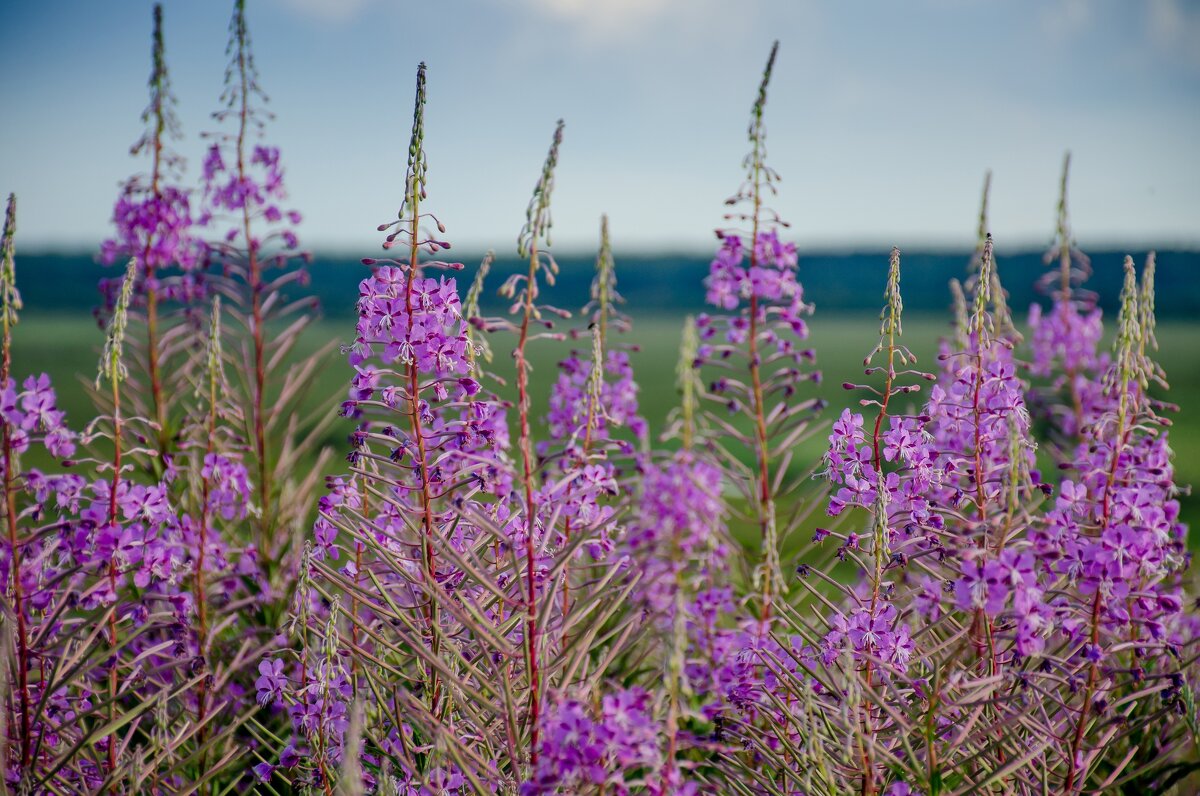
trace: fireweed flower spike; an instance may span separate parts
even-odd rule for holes
[[[617,485],[634,446],[617,431],[626,426],[635,440],[646,440],[645,424],[637,415],[636,389],[626,352],[612,346],[609,332],[625,328],[629,322],[618,310],[618,292],[606,219],[602,219],[600,248],[589,302],[583,309],[592,342],[590,354],[574,354],[560,365],[563,372],[551,391],[548,442],[538,448],[542,458],[520,478],[533,498],[526,511],[534,519],[516,539],[524,542],[530,616],[526,647],[531,667],[531,714],[535,719],[529,771],[520,792],[532,794],[614,789],[616,793],[655,785],[662,769],[660,722],[646,692],[616,686],[602,691],[579,683],[581,676],[597,683],[638,628],[638,615],[627,612],[628,597],[638,588],[640,572],[627,564],[634,555],[623,543],[625,502],[617,497]],[[520,320],[503,326],[517,332],[518,393],[528,401],[526,343],[540,336],[529,332],[535,322],[551,327],[545,316],[569,314],[539,301],[539,274],[551,285],[557,268],[550,253],[538,244],[549,245],[549,202],[561,133],[561,122],[529,207],[519,248],[530,264],[528,274],[513,275],[502,290]],[[602,624],[610,622],[620,630],[604,630],[614,651],[598,657],[594,645]],[[598,745],[580,755],[574,747],[577,732],[593,732]],[[601,725],[588,725],[592,712],[576,709],[585,700],[600,700]],[[530,444],[528,420],[522,416],[522,446]],[[542,653],[557,640],[558,655]],[[586,565],[572,565],[586,551]]]
[[[878,689],[889,690],[902,685],[914,653],[913,634],[895,600],[895,577],[903,577],[907,560],[923,548],[913,532],[920,524],[938,528],[925,495],[935,477],[934,466],[937,456],[923,430],[922,418],[897,407],[906,396],[920,389],[919,381],[934,378],[913,368],[915,357],[901,342],[903,302],[900,290],[900,252],[893,248],[889,263],[879,341],[864,360],[867,375],[880,375],[883,388],[849,384],[845,387],[869,393],[860,403],[873,409],[874,419],[845,410],[833,426],[825,461],[825,475],[839,488],[829,502],[828,513],[838,515],[854,505],[868,513],[868,531],[860,538],[852,532],[837,550],[837,557],[857,562],[865,576],[846,611],[839,609],[825,620],[829,629],[821,641],[821,661],[852,681],[845,720],[851,723],[856,740],[848,764],[857,770],[862,794],[879,793],[885,778],[880,762],[893,754],[895,730],[888,711],[864,696]],[[830,534],[819,530],[817,538],[823,540]]]
[[[730,599],[724,596],[731,544],[725,525],[727,509],[721,495],[722,470],[697,452],[704,438],[697,426],[697,376],[693,367],[698,345],[693,318],[685,320],[677,376],[681,402],[668,435],[678,439],[682,448],[674,453],[645,458],[638,468],[642,487],[632,508],[623,545],[640,577],[635,594],[662,641],[655,651],[660,657],[666,703],[661,732],[665,736],[660,770],[647,779],[652,793],[683,793],[696,786],[676,758],[683,750],[701,748],[688,730],[697,723],[722,714],[729,680],[721,676],[732,672],[729,661],[713,661],[712,649],[740,642],[741,636],[716,627],[722,613],[713,607]]]
[[[242,529],[254,510],[252,486],[242,458],[246,447],[237,434],[240,410],[229,401],[221,337],[221,304],[219,296],[212,301],[201,368],[194,393],[195,402],[188,420],[186,443],[182,444],[180,473],[172,484],[172,496],[181,508],[181,533],[190,571],[188,598],[194,619],[187,649],[189,670],[203,675],[188,702],[198,728],[191,739],[199,748],[199,771],[213,771],[212,761],[237,744],[237,725],[229,722],[233,716],[246,712],[253,699],[245,690],[252,665],[272,643],[254,612],[269,600],[254,546],[247,544]]]
[[[615,548],[614,536],[621,531],[615,524],[612,496],[617,492],[618,464],[635,450],[630,441],[619,436],[621,430],[627,428],[637,442],[646,442],[646,422],[638,415],[637,388],[628,351],[609,345],[609,329],[622,330],[630,327],[629,319],[616,308],[623,300],[618,291],[606,215],[601,220],[600,248],[590,292],[592,297],[581,313],[588,321],[589,352],[575,352],[559,363],[560,375],[550,391],[550,411],[546,418],[550,438],[538,445],[538,454],[556,477],[547,479],[539,497],[543,504],[557,503],[564,519],[562,544],[569,545],[573,536],[583,533],[589,537],[584,550],[591,561],[603,560]],[[572,570],[569,565],[562,582],[563,612],[569,612]]]
[[[539,272],[543,272],[549,285],[553,283],[558,266],[548,252],[539,253],[539,242],[549,246],[551,225],[550,201],[554,185],[554,174],[564,126],[561,120],[557,123],[549,151],[526,213],[526,223],[518,238],[518,253],[530,262],[521,288],[521,275],[514,275],[504,286],[501,293],[514,301],[513,309],[520,317],[517,346],[514,355],[517,378],[519,425],[519,449],[521,457],[521,486],[524,496],[525,609],[526,613],[524,636],[525,662],[529,680],[528,722],[531,734],[531,766],[537,767],[540,726],[539,719],[542,696],[538,606],[539,588],[537,577],[537,506],[535,502],[533,445],[530,424],[531,400],[529,392],[529,364],[526,353],[532,323],[541,320],[541,308],[537,305]]]
[[[15,629],[7,630],[4,680],[7,690],[4,708],[4,776],[9,786],[19,786],[33,770],[35,740],[43,728],[32,712],[38,696],[31,683],[35,659],[31,641],[38,628],[38,613],[31,605],[38,592],[27,593],[27,583],[38,583],[39,566],[29,558],[38,548],[23,540],[19,525],[26,489],[20,472],[19,455],[30,447],[30,427],[40,432],[39,421],[52,420],[56,429],[62,421],[61,413],[50,414],[53,404],[53,391],[36,379],[30,379],[26,386],[36,391],[38,412],[32,418],[25,412],[11,372],[12,332],[22,306],[16,283],[15,254],[16,216],[16,197],[10,194],[7,199],[3,233],[0,243],[0,325],[2,329],[2,357],[0,361],[0,394],[2,398],[0,421],[0,476],[3,480],[5,524],[2,564],[5,604],[15,620]]]
[[[222,108],[213,114],[214,121],[233,127],[229,132],[205,133],[211,141],[203,163],[201,225],[216,234],[205,242],[209,263],[219,267],[209,280],[226,298],[228,350],[242,354],[232,360],[243,372],[230,383],[239,389],[245,408],[243,433],[252,443],[249,457],[257,490],[256,545],[272,578],[279,580],[294,562],[297,552],[286,529],[300,526],[306,519],[321,469],[295,466],[317,450],[321,427],[313,420],[301,421],[300,407],[326,348],[283,368],[273,365],[294,348],[297,338],[317,317],[317,302],[310,296],[289,293],[309,282],[295,229],[302,215],[286,205],[288,197],[279,148],[256,142],[272,115],[263,109],[267,97],[260,85],[247,22],[245,0],[236,0],[230,24]],[[271,324],[279,324],[283,331],[275,335],[266,333]]]
[[[35,493],[40,509],[29,517],[55,517],[59,541],[42,552],[61,569],[61,592],[48,590],[40,607],[72,631],[49,638],[52,648],[41,652],[42,659],[75,662],[42,683],[43,693],[57,695],[42,719],[61,732],[64,720],[74,726],[64,738],[43,736],[45,759],[35,761],[35,786],[82,787],[96,791],[121,792],[133,774],[127,759],[117,751],[131,744],[134,735],[120,716],[135,716],[156,704],[165,689],[193,687],[175,684],[175,642],[164,641],[163,626],[182,615],[181,605],[169,599],[184,566],[178,536],[179,523],[168,502],[164,483],[138,484],[127,476],[138,469],[134,462],[157,454],[132,442],[146,437],[134,431],[147,421],[124,414],[120,388],[126,373],[123,357],[129,310],[138,273],[137,262],[131,259],[115,306],[101,360],[96,387],[108,382],[111,414],[93,421],[85,438],[89,443],[101,439],[110,454],[107,462],[94,459],[96,479],[90,484],[78,476],[47,477],[31,472],[39,487]],[[74,713],[69,719],[60,712],[67,707]]]
[[[281,658],[263,662],[257,684],[260,702],[287,706],[293,720],[293,742],[277,759],[259,766],[259,776],[269,780],[277,771],[327,791],[340,771],[358,770],[368,785],[396,773],[414,790],[439,786],[446,792],[482,792],[488,776],[517,781],[526,749],[517,743],[522,712],[511,679],[521,676],[518,619],[524,615],[508,525],[520,515],[510,510],[511,470],[505,450],[508,440],[502,405],[480,389],[482,346],[474,341],[452,272],[464,269],[462,264],[420,257],[449,249],[444,224],[427,211],[429,168],[424,148],[425,65],[418,67],[415,108],[400,210],[395,220],[380,226],[386,250],[401,249],[404,258],[365,258],[373,273],[360,283],[355,343],[347,351],[355,373],[342,414],[355,419],[347,476],[329,479],[330,492],[322,499],[293,612],[301,650],[293,666]],[[342,760],[351,696],[364,704],[364,725],[357,764]],[[466,302],[471,318],[477,316],[482,276]]]
[[[106,467],[111,473],[107,482],[101,481],[96,486],[107,486],[101,518],[108,533],[116,536],[113,553],[104,564],[107,592],[100,596],[100,602],[119,603],[121,587],[125,578],[122,559],[141,555],[145,564],[145,538],[139,540],[121,532],[122,512],[128,512],[128,506],[123,506],[120,497],[123,493],[150,510],[152,516],[166,513],[165,494],[134,496],[134,486],[123,478],[123,473],[129,466],[123,459],[135,452],[126,449],[127,430],[121,402],[121,384],[128,378],[128,370],[123,358],[129,311],[138,275],[138,261],[131,258],[110,320],[95,385],[98,390],[107,381],[111,400],[111,432],[108,439],[112,447],[112,457]],[[117,612],[111,609],[107,615],[107,638],[113,663],[107,667],[107,718],[110,725],[115,725],[118,713],[118,698],[121,687],[121,672],[116,660],[122,647]],[[105,781],[112,792],[117,792],[118,771],[117,738],[115,733],[109,733],[104,745],[107,761]]]
[[[1052,297],[1048,311],[1039,304],[1031,305],[1029,312],[1031,371],[1034,376],[1048,382],[1035,391],[1033,404],[1038,414],[1045,415],[1055,430],[1053,451],[1060,462],[1068,458],[1083,429],[1097,419],[1103,399],[1099,384],[1109,362],[1107,353],[1101,352],[1102,318],[1096,294],[1082,287],[1091,274],[1090,260],[1076,246],[1070,227],[1068,203],[1068,184],[1070,153],[1064,157],[1054,241],[1044,257],[1049,269],[1038,286]],[[1066,395],[1067,401],[1059,402],[1058,395]]]
[[[776,190],[779,176],[766,162],[766,129],[764,119],[767,91],[778,47],[773,46],[751,114],[748,136],[752,149],[745,159],[746,180],[727,204],[736,208],[724,217],[733,225],[716,231],[721,247],[705,281],[708,302],[726,314],[697,318],[701,344],[695,363],[714,375],[706,395],[719,409],[713,409],[712,422],[727,431],[717,442],[722,446],[722,458],[735,457],[740,449],[749,448],[755,462],[752,480],[736,479],[760,533],[761,558],[755,573],[759,616],[764,634],[769,626],[773,601],[783,586],[779,557],[780,540],[794,530],[777,517],[777,496],[798,484],[781,484],[777,477],[790,459],[790,449],[805,436],[816,402],[794,400],[800,382],[817,379],[816,372],[802,373],[803,364],[813,361],[812,351],[800,347],[808,332],[804,317],[812,311],[796,278],[796,247],[779,239],[779,230],[787,226],[765,203]],[[745,415],[754,430],[748,435],[734,428],[724,417]],[[748,380],[738,378],[735,370],[744,368]]]
[[[889,410],[893,399],[910,391],[896,381],[902,376],[923,374],[900,371],[915,359],[898,341],[903,332],[902,321],[903,302],[900,291],[900,252],[894,248],[890,259],[884,309],[881,314],[880,340],[864,361],[868,373],[882,372],[883,389],[874,393],[879,398],[862,401],[877,408],[869,441],[868,464],[856,456],[842,459],[863,426],[863,416],[843,414],[830,438],[834,445],[829,454],[830,478],[874,490],[875,497],[861,496],[861,505],[871,513],[870,564],[866,566],[870,599],[849,620],[850,631],[843,634],[837,621],[825,641],[826,659],[846,640],[850,641],[853,657],[861,662],[864,684],[871,688],[877,657],[887,668],[904,672],[911,647],[908,628],[893,619],[898,613],[886,598],[885,573],[893,565],[893,547],[899,556],[905,556],[891,513],[892,505],[905,503],[899,489],[888,490],[883,462],[911,463],[931,459],[928,453],[912,446],[920,428],[913,419]],[[868,703],[863,706],[862,792],[875,793],[874,733],[883,716]],[[921,515],[927,510],[919,498],[913,507]],[[882,366],[871,367],[875,355],[883,354]],[[844,491],[840,491],[832,506],[845,503]],[[890,429],[884,434],[885,418]]]
[[[11,330],[18,320],[21,301],[16,285],[15,265],[16,199],[11,193],[7,199],[3,235],[0,239],[0,323],[2,327],[2,358],[0,362],[0,391],[3,395],[3,415],[0,419],[1,470],[0,476],[3,480],[5,523],[4,593],[6,605],[11,605],[16,622],[10,653],[6,657],[5,666],[9,669],[3,675],[10,694],[5,704],[5,744],[4,775],[10,785],[17,785],[30,768],[34,729],[30,708],[32,696],[30,686],[30,625],[23,581],[23,557],[19,538],[16,470],[18,449],[28,445],[27,434],[21,434],[25,418],[17,414],[16,391],[11,381]]]
[[[3,419],[6,539],[3,569],[6,597],[17,617],[11,682],[17,698],[6,701],[6,778],[10,786],[32,792],[122,792],[133,785],[132,757],[142,757],[165,788],[181,783],[179,746],[188,733],[172,727],[170,715],[154,709],[149,744],[144,743],[136,719],[170,698],[186,695],[197,684],[180,665],[179,634],[166,631],[187,621],[187,599],[177,589],[186,568],[178,534],[179,523],[167,501],[167,488],[163,483],[139,484],[126,476],[142,469],[127,462],[158,455],[156,451],[130,444],[143,420],[123,414],[120,391],[126,322],[138,271],[132,260],[116,302],[100,371],[111,390],[113,414],[92,423],[86,442],[104,438],[108,461],[86,458],[77,463],[93,465],[95,479],[20,469],[15,454],[36,441],[55,458],[73,454],[75,435],[66,430],[47,377],[29,378],[18,392],[9,373],[11,341],[7,333],[18,318],[12,249],[13,208],[10,203],[0,278],[4,325]]]
[[[197,325],[188,313],[202,294],[203,247],[194,236],[190,192],[179,185],[184,162],[170,147],[181,135],[165,57],[161,5],[155,5],[149,104],[141,116],[148,129],[131,149],[131,154],[150,158],[149,173],[132,176],[123,184],[112,214],[116,235],[101,244],[100,259],[107,264],[137,260],[138,275],[131,309],[144,340],[140,340],[136,356],[129,357],[140,376],[128,384],[127,399],[157,424],[156,445],[162,457],[172,453],[172,441],[182,419],[183,408],[177,399],[184,393],[190,356],[179,340]],[[111,313],[123,280],[106,278],[101,282],[107,313]],[[178,311],[162,312],[168,304],[178,305]],[[165,468],[164,460],[156,465]]]
[[[137,260],[130,260],[125,278],[122,283],[101,358],[99,373],[96,378],[96,388],[100,389],[103,380],[108,380],[111,389],[112,405],[112,440],[114,452],[111,465],[112,479],[109,494],[109,506],[108,525],[117,526],[118,496],[121,483],[123,434],[120,395],[120,385],[127,377],[127,369],[122,358],[129,306],[137,273]],[[109,722],[115,722],[116,717],[119,674],[117,667],[113,665],[108,672]],[[111,734],[107,740],[108,772],[110,776],[116,771],[116,736]],[[118,563],[115,557],[108,562],[109,591],[115,599],[117,588]],[[108,628],[110,648],[115,652],[119,646],[115,613],[109,613]]]
[[[432,329],[447,328],[464,334],[456,293],[451,293],[452,301],[438,308],[436,301],[447,293],[423,279],[418,283],[418,258],[424,246],[436,252],[438,245],[432,238],[423,241],[420,226],[422,200],[426,198],[427,161],[424,149],[425,66],[422,62],[417,71],[413,124],[402,204],[395,223],[396,231],[388,235],[383,248],[390,248],[399,241],[408,247],[407,280],[399,273],[393,275],[404,283],[396,287],[398,307],[406,316],[398,327],[392,326],[392,338],[399,338],[394,356],[408,374],[408,411],[411,439],[415,445],[413,464],[419,481],[419,500],[418,513],[422,527],[421,556],[425,583],[432,584],[436,578],[436,558],[434,550],[435,522],[428,441],[423,430],[421,383],[422,372],[451,376],[458,375],[466,369],[465,347],[439,338],[436,332],[422,340],[417,333],[419,313],[434,309]],[[430,711],[437,715],[440,696],[439,673],[431,666],[427,672]],[[436,604],[430,603],[428,616],[429,642],[434,654],[438,654],[441,640],[435,628],[439,621]],[[419,283],[421,292],[416,304],[413,298]]]
[[[752,147],[744,162],[747,179],[727,204],[735,208],[724,217],[730,226],[716,231],[721,247],[705,281],[707,299],[721,314],[696,318],[699,344],[692,366],[704,378],[705,424],[710,432],[701,449],[721,467],[723,481],[736,489],[747,520],[758,528],[761,554],[751,568],[749,599],[754,617],[735,609],[734,594],[725,577],[696,594],[695,625],[687,676],[696,693],[713,695],[702,704],[702,717],[716,725],[712,735],[718,744],[737,742],[754,751],[720,773],[730,788],[754,769],[753,757],[778,746],[772,691],[777,680],[776,665],[794,669],[795,652],[780,646],[772,631],[779,609],[789,601],[779,550],[802,525],[807,512],[798,509],[779,514],[779,495],[802,495],[806,490],[807,474],[789,472],[794,448],[810,436],[813,414],[822,406],[818,400],[798,397],[805,382],[818,382],[819,373],[804,370],[816,357],[803,343],[808,333],[805,317],[812,311],[796,278],[797,256],[795,245],[781,241],[778,232],[788,226],[766,205],[780,178],[766,162],[765,102],[778,46],[773,48],[752,109],[748,137]],[[781,773],[771,781],[780,788],[788,775]]]
[[[1178,678],[1179,656],[1194,639],[1195,619],[1182,616],[1183,596],[1180,576],[1186,563],[1186,527],[1179,523],[1167,431],[1148,398],[1147,387],[1162,374],[1147,355],[1154,326],[1152,304],[1154,257],[1150,255],[1139,286],[1132,258],[1126,258],[1124,287],[1112,362],[1103,381],[1105,407],[1096,423],[1086,428],[1073,460],[1077,473],[1062,485],[1060,504],[1048,518],[1051,532],[1069,540],[1059,568],[1073,580],[1081,598],[1071,619],[1073,648],[1070,669],[1086,680],[1080,700],[1073,700],[1075,711],[1064,793],[1085,788],[1098,758],[1114,740],[1099,721],[1107,705],[1118,704],[1155,675]],[[1131,714],[1128,729],[1116,736],[1117,742],[1132,749],[1138,763],[1152,764],[1154,759],[1133,745],[1145,732],[1146,711]],[[1124,667],[1118,663],[1123,652],[1130,657]]]
[[[1013,519],[1006,513],[1014,495],[1030,497],[1034,486],[1030,479],[1034,447],[1029,437],[1029,416],[1024,404],[1025,385],[1016,378],[1012,339],[996,331],[1007,329],[1007,324],[997,320],[1003,290],[994,271],[994,245],[990,235],[985,236],[981,249],[978,272],[971,281],[972,303],[967,329],[967,349],[943,353],[944,379],[932,390],[926,412],[932,419],[928,428],[954,475],[934,490],[945,501],[963,495],[957,503],[978,522],[961,530],[979,550],[998,553],[1005,548]],[[971,633],[980,655],[992,629],[975,626]],[[977,610],[976,625],[984,622],[977,595],[970,601]],[[1006,517],[1003,527],[997,524],[1000,516]],[[995,669],[994,648],[989,654]]]

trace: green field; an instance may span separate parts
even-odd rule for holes
[[[14,373],[19,377],[32,372],[49,372],[59,391],[60,406],[68,412],[68,422],[77,429],[93,414],[82,380],[94,378],[102,334],[92,321],[74,316],[26,314],[14,332]],[[1168,321],[1159,324],[1160,351],[1158,356],[1173,386],[1167,398],[1181,407],[1170,430],[1179,484],[1200,483],[1200,373],[1196,352],[1200,350],[1200,323]],[[816,314],[811,320],[811,344],[816,350],[823,381],[819,387],[805,386],[831,403],[823,416],[828,421],[850,402],[841,383],[862,378],[862,359],[877,340],[877,320],[871,315]],[[682,318],[662,316],[638,322],[624,339],[638,347],[633,359],[640,385],[642,410],[656,434],[676,401],[674,375]],[[935,353],[937,339],[948,330],[945,318],[915,315],[905,320],[904,342],[916,353],[925,369],[936,370]],[[544,406],[549,384],[556,374],[555,363],[572,347],[585,347],[586,343],[540,341],[532,344],[534,404]],[[334,349],[312,395],[329,397],[331,413],[343,398],[350,371],[342,356]],[[303,339],[301,348],[311,351],[332,340],[344,344],[353,338],[353,319],[320,321]],[[503,375],[511,375],[511,340],[501,337],[493,340],[495,355],[492,369]],[[815,436],[796,457],[799,462],[815,462],[822,452],[823,434]],[[1194,525],[1200,521],[1200,502],[1195,495],[1181,495],[1185,518]],[[330,436],[330,443],[341,450],[349,421],[342,422]]]

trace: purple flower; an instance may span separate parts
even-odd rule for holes
[[[659,729],[650,712],[650,695],[641,688],[611,690],[603,697],[601,709],[595,713],[582,702],[571,698],[562,699],[548,709],[544,717],[537,767],[528,781],[521,785],[521,796],[576,792],[600,785],[609,785],[622,793],[626,792],[625,777],[640,769],[654,770],[661,763],[661,753],[658,747]]]
[[[259,704],[265,706],[282,702],[283,692],[288,684],[288,679],[284,672],[284,662],[280,659],[265,659],[259,663],[258,670],[260,675],[256,681],[257,697]]]

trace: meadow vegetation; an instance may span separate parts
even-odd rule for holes
[[[99,258],[112,266],[98,293],[101,334],[89,320],[22,306],[17,199],[8,198],[0,273],[0,475],[4,483],[2,720],[5,793],[602,794],[1049,794],[1187,792],[1200,761],[1196,706],[1196,617],[1187,522],[1198,511],[1184,484],[1198,474],[1194,457],[1175,462],[1173,447],[1197,450],[1197,325],[1156,321],[1155,256],[1123,262],[1117,313],[1104,314],[1070,227],[1068,158],[1038,305],[1011,307],[983,193],[976,250],[947,291],[947,316],[905,315],[903,252],[881,259],[871,291],[882,310],[869,320],[815,305],[804,289],[804,257],[772,203],[780,184],[767,156],[766,117],[776,44],[751,100],[743,181],[732,193],[702,285],[707,310],[683,317],[626,315],[608,219],[598,219],[597,250],[587,296],[560,296],[550,233],[556,166],[571,150],[562,121],[553,129],[517,241],[518,269],[455,260],[425,150],[426,65],[418,66],[410,137],[397,143],[396,207],[376,231],[383,249],[363,258],[353,320],[322,320],[307,286],[300,211],[289,206],[281,151],[272,145],[242,0],[234,2],[225,79],[197,188],[180,162],[160,8],[156,8],[146,132],[132,150],[146,169],[123,184]]]

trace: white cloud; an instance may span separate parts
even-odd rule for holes
[[[676,41],[705,42],[721,36],[737,36],[753,24],[760,10],[760,3],[743,0],[517,0],[517,4],[522,5],[538,18],[564,27],[575,43],[592,49],[650,41],[660,42],[665,38]]]
[[[1164,53],[1179,58],[1195,67],[1200,67],[1200,48],[1197,44],[1200,40],[1200,4],[1180,2],[1182,0],[1151,0],[1147,5],[1147,29],[1151,44]]]

